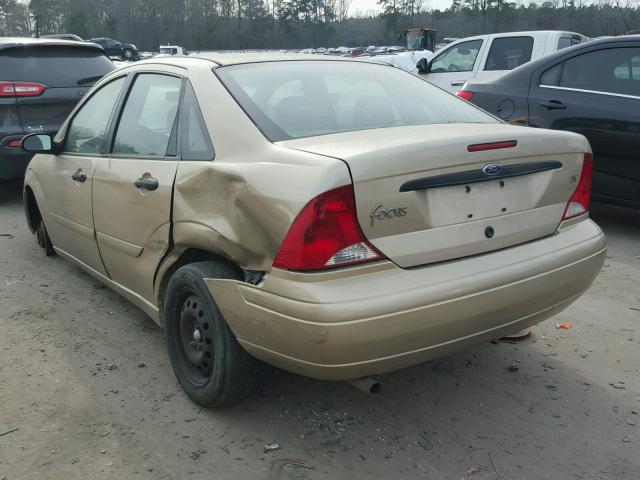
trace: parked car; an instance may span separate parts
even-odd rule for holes
[[[41,35],[39,38],[57,39],[73,41],[81,42],[85,42],[82,38],[77,35],[73,34],[54,34],[50,35]]]
[[[94,38],[86,41],[100,45],[110,57],[117,57],[126,60],[133,60],[138,59],[140,55],[136,46],[132,44],[126,44],[110,38],[103,37],[99,38]]]
[[[181,46],[173,45],[168,45],[164,46],[159,46],[159,53],[156,57],[172,56],[177,55],[185,55],[188,53]]]
[[[98,79],[115,68],[101,49],[95,45],[69,41],[27,38],[0,38],[0,180],[22,178],[32,156],[20,148],[21,137],[29,133],[55,133],[80,99]]]
[[[583,136],[572,133],[512,126],[402,70],[377,63],[314,55],[206,54],[196,57],[166,57],[123,67],[103,79],[77,107],[57,135],[31,135],[23,140],[25,150],[39,153],[30,164],[23,188],[28,224],[48,253],[55,252],[80,266],[141,308],[165,329],[169,356],[184,391],[198,404],[211,406],[237,402],[249,393],[257,378],[256,359],[314,378],[348,380],[392,371],[521,330],[566,308],[590,286],[605,258],[605,238],[588,216],[592,151]]]
[[[468,82],[458,94],[507,121],[527,124],[532,126],[577,132],[586,136],[594,150],[595,168],[593,194],[596,199],[640,209],[640,35],[602,39],[561,51],[516,69],[504,76],[489,82]]]
[[[473,79],[484,80],[494,79],[514,68],[544,55],[589,40],[584,36],[573,32],[555,31],[530,31],[528,32],[514,32],[484,35],[466,38],[452,42],[438,51],[435,56],[419,61],[417,68],[422,77],[440,87],[453,93],[459,90],[465,82]]]

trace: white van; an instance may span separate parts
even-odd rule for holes
[[[453,93],[457,92],[467,80],[486,80],[495,78],[518,66],[547,54],[569,46],[585,42],[590,39],[578,33],[559,31],[531,31],[527,32],[516,32],[482,35],[461,39],[451,43],[437,52],[433,57],[417,65],[421,77],[438,86]]]

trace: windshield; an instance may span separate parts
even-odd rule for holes
[[[177,50],[176,48],[166,47],[161,47],[159,51],[160,54],[165,54],[172,55],[177,54]]]
[[[409,50],[423,50],[423,40],[424,34],[420,31],[411,31],[406,33],[406,48]]]
[[[462,100],[405,71],[392,67],[361,62],[319,61],[285,61],[235,65],[216,69],[216,73],[241,106],[270,141],[277,141],[342,132],[398,126],[455,123],[497,123],[495,118]]]

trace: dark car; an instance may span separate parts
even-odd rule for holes
[[[593,198],[625,206],[640,208],[640,36],[623,36],[592,41],[562,50],[521,66],[494,80],[467,82],[458,95],[509,122],[545,128],[574,131],[586,136],[593,148],[595,168]]]
[[[70,41],[27,38],[0,38],[0,180],[21,178],[32,155],[22,151],[20,141],[24,135],[35,132],[55,133],[77,103],[95,82],[115,68],[102,49],[96,45]]]
[[[139,53],[135,45],[122,43],[110,38],[102,37],[88,40],[86,41],[101,45],[109,57],[118,57],[125,60],[131,60],[139,58]]]

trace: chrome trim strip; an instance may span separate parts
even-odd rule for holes
[[[611,96],[619,97],[623,98],[640,99],[640,96],[613,93],[581,89],[566,87],[555,86],[543,85],[539,85],[540,88],[554,89],[570,91],[579,92],[590,93]]]

